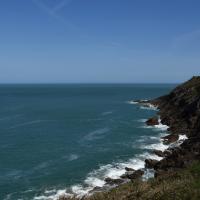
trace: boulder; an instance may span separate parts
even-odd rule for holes
[[[123,179],[128,179],[128,177],[132,175],[135,171],[126,171],[125,174],[121,175],[120,177]]]
[[[145,172],[141,170],[137,170],[133,172],[129,172],[129,174],[127,171],[126,177],[129,179],[134,180],[132,179],[137,179],[141,178],[144,173]]]
[[[132,172],[135,171],[133,168],[125,167],[125,169],[127,172],[130,171]]]
[[[150,168],[151,169],[155,167],[155,166],[159,161],[152,159],[146,159],[145,162],[145,166],[146,168]]]
[[[162,151],[158,150],[153,150],[153,153],[160,157],[166,157],[170,155],[171,155],[171,151],[169,150]]]
[[[126,172],[125,174],[121,175],[120,178],[124,179],[128,179]]]
[[[153,150],[153,153],[160,157],[165,157],[165,153],[159,150]]]
[[[177,134],[172,134],[162,137],[163,141],[164,139],[163,143],[165,144],[169,144],[173,143],[177,141],[179,137]]]
[[[119,185],[123,183],[125,181],[121,179],[114,179],[107,177],[108,178],[105,178],[104,182],[105,180],[106,184],[113,185]]]
[[[158,117],[153,117],[149,119],[146,121],[146,123],[149,127],[150,126],[158,125],[159,123]]]

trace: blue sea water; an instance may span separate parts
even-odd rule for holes
[[[151,99],[167,93],[176,86],[175,85],[165,84],[60,84],[55,85],[0,85],[0,199],[9,200],[14,200],[21,199],[26,200],[35,199],[56,199],[57,195],[64,191],[78,194],[86,192],[97,186],[102,186],[104,183],[104,177],[110,177],[115,178],[121,175],[125,166],[130,166],[135,168],[139,168],[143,166],[144,155],[151,156],[151,148],[145,148],[160,145],[159,136],[163,131],[162,129],[146,128],[144,121],[156,113],[156,111],[142,108],[129,102],[131,99]]]

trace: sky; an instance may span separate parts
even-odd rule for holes
[[[200,0],[1,0],[0,5],[0,83],[175,83],[184,81],[190,78],[194,75],[200,75]]]

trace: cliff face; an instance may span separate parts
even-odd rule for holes
[[[169,95],[163,96],[158,98],[151,101],[151,103],[157,106],[160,110],[158,114],[160,115],[162,123],[168,125],[169,127],[170,134],[167,138],[178,138],[177,136],[182,134],[187,135],[188,139],[184,141],[180,147],[174,148],[172,149],[172,153],[166,157],[161,161],[154,167],[157,172],[157,176],[163,170],[168,171],[183,167],[188,164],[193,160],[200,160],[200,77],[193,77],[192,79],[174,89]]]
[[[186,134],[189,136],[195,133],[200,130],[200,77],[193,77],[192,79],[174,89],[169,95],[164,96],[157,99],[153,100],[153,104],[155,104],[159,107],[160,111],[160,115],[163,123],[168,125],[170,126],[173,133],[175,133],[176,129],[178,128],[179,135],[180,134]]]

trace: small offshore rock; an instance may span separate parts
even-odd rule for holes
[[[149,126],[159,125],[159,122],[158,117],[153,117],[149,119],[146,121],[146,124]]]

